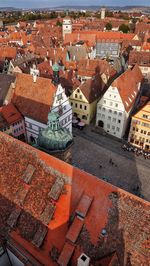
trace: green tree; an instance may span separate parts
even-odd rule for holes
[[[130,29],[129,29],[128,25],[122,24],[121,24],[119,28],[119,31],[122,31],[124,33],[128,33]]]
[[[111,30],[112,29],[112,25],[109,21],[105,26],[106,30]]]
[[[60,26],[61,28],[62,24],[58,19],[56,24],[59,28]]]

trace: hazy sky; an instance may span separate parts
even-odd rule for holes
[[[121,6],[128,5],[146,5],[150,6],[150,0],[109,0],[68,0],[0,0],[0,7],[8,7],[6,6],[13,7],[38,7],[47,7],[63,5],[106,5],[117,5]]]

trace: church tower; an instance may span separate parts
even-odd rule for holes
[[[65,36],[65,34],[72,33],[72,23],[70,18],[65,18],[63,21],[62,30],[63,40]]]

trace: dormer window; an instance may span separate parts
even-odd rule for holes
[[[59,102],[62,98],[62,93],[58,95],[57,94],[57,99]]]
[[[129,96],[128,98],[131,103],[132,101],[130,97]]]

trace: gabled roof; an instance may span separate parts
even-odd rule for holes
[[[9,104],[2,107],[1,108],[1,112],[4,118],[7,122],[10,125],[23,119],[22,118],[22,117],[20,113],[19,112],[12,103]]]
[[[16,80],[13,98],[12,100],[14,104],[22,115],[25,116],[29,117],[35,120],[40,122],[47,123],[48,113],[53,103],[55,92],[56,94],[56,88],[50,79],[43,78],[38,76],[36,82],[33,81],[33,77],[31,75],[25,74],[18,74]]]
[[[117,88],[123,103],[126,111],[129,112],[133,106],[134,103],[137,97],[139,90],[139,85],[142,81],[143,80],[143,76],[139,67],[137,66],[139,65],[136,65],[132,68],[134,69],[129,69],[122,74],[117,78],[115,79],[111,85],[112,87],[116,87]]]
[[[17,49],[14,47],[5,46],[1,46],[0,49],[0,57],[4,58],[15,59],[17,54]]]
[[[87,34],[89,33],[85,33],[81,31],[81,32],[76,33],[76,32],[68,34],[65,34],[64,44],[75,43],[78,41],[82,41],[86,42],[88,46],[95,46],[96,42],[96,35],[93,33]]]
[[[99,99],[103,94],[105,90],[103,89],[105,89],[105,85],[101,78],[101,77],[98,73],[94,78],[90,79],[89,79],[83,83],[81,84],[79,88],[89,103],[95,102],[94,101]]]
[[[130,52],[129,57],[129,65],[133,65],[137,64],[141,66],[146,66],[144,67],[150,66],[150,52],[140,51],[134,51],[134,50]]]
[[[111,78],[112,77],[116,74],[116,70],[105,60],[98,59],[96,60],[92,59],[94,60],[87,59],[83,59],[78,62],[77,67],[78,75],[80,76],[84,76],[91,77],[98,73],[101,74],[105,74],[107,78]]]
[[[15,77],[11,75],[5,74],[0,74],[0,106],[2,106],[4,104],[5,98],[7,95],[9,89],[11,85],[11,82],[12,84],[15,80]]]

